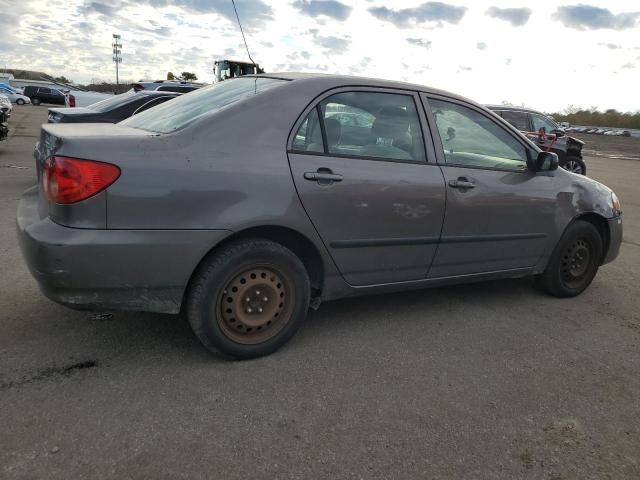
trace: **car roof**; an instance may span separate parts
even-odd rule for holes
[[[259,78],[273,78],[294,81],[311,81],[325,84],[327,89],[343,86],[363,86],[389,88],[405,89],[424,92],[430,94],[440,95],[478,105],[476,102],[465,97],[446,91],[422,85],[399,81],[389,80],[368,77],[314,73],[285,72],[253,75],[246,75],[238,78],[254,77]]]

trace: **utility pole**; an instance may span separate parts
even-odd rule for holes
[[[116,65],[116,81],[118,87],[119,85],[119,65],[122,61],[121,52],[122,47],[121,38],[120,34],[113,34],[113,41],[112,45],[113,49],[113,61]]]

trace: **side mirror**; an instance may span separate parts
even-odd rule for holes
[[[559,165],[559,160],[557,154],[551,152],[541,151],[535,159],[531,159],[527,162],[527,166],[529,170],[533,172],[552,171],[557,169]]]

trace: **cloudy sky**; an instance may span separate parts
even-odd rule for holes
[[[455,0],[444,2],[423,2],[419,0],[236,0],[253,58],[268,71],[308,71],[360,75],[410,81],[453,91],[484,103],[512,102],[552,112],[570,105],[640,111],[640,0],[519,1],[515,0]],[[115,80],[115,70],[111,58],[111,33],[121,33],[123,45],[121,79],[164,78],[167,72],[193,71],[203,81],[212,81],[212,60],[224,58],[247,59],[230,0],[0,0],[0,67],[38,70],[84,82],[92,80]]]

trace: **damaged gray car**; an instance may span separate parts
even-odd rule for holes
[[[609,187],[559,168],[557,155],[542,151],[492,111],[458,96],[418,85],[354,77],[293,74],[247,76],[206,87],[116,124],[44,124],[35,153],[39,183],[24,193],[19,205],[17,224],[22,252],[43,293],[56,302],[78,309],[120,309],[185,314],[197,336],[208,349],[241,359],[272,353],[291,339],[303,322],[310,306],[342,297],[430,287],[488,279],[532,276],[545,291],[560,298],[578,295],[589,286],[600,266],[617,258],[622,238],[621,203]]]

